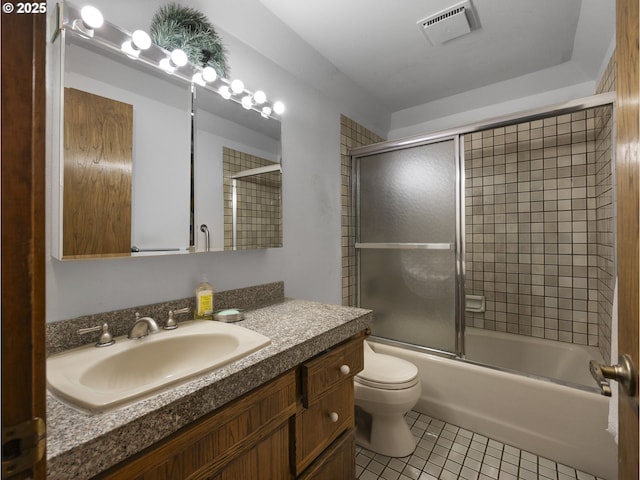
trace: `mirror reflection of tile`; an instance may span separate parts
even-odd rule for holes
[[[236,191],[237,205],[236,216],[237,228],[236,249],[246,249],[278,247],[282,245],[281,185],[282,187],[281,173],[277,171],[240,178],[236,180]],[[273,165],[275,162],[253,155],[229,148],[223,147],[225,225],[224,246],[225,250],[233,249],[233,221],[232,176],[239,172],[251,169]]]

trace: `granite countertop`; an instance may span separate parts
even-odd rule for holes
[[[235,324],[263,333],[272,340],[270,345],[246,357],[214,371],[195,378],[132,404],[102,414],[89,414],[73,408],[47,392],[47,447],[48,479],[87,479],[133,455],[219,407],[287,371],[314,356],[370,326],[372,315],[369,310],[298,300],[286,300],[281,303],[246,312],[244,320]]]

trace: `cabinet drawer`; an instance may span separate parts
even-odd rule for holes
[[[312,403],[339,382],[353,377],[364,368],[363,337],[357,337],[338,346],[318,357],[303,364],[301,371],[303,403],[305,407]]]
[[[320,453],[344,431],[354,426],[354,394],[353,383],[352,379],[346,379],[296,416],[295,420],[296,438],[296,469],[298,473],[305,469]]]

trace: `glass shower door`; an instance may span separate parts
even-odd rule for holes
[[[374,310],[373,335],[394,341],[456,354],[456,320],[459,291],[457,278],[459,251],[457,239],[459,235],[457,138],[451,138],[442,141],[364,156],[355,158],[356,172],[356,198],[358,278],[359,306]]]

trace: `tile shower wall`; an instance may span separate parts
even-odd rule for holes
[[[342,304],[348,306],[355,306],[355,281],[356,277],[355,266],[355,235],[354,214],[352,210],[351,167],[350,149],[384,141],[384,139],[345,116],[341,114],[341,163],[342,233]]]
[[[277,172],[270,172],[237,180],[237,249],[244,249],[276,247],[282,246],[281,185],[281,174]],[[233,245],[232,228],[232,175],[241,171],[265,166],[274,165],[272,161],[229,148],[223,146],[224,210],[224,241],[225,249],[231,249]]]
[[[613,163],[614,149],[612,145],[612,137],[614,117],[610,108],[603,107],[596,110],[596,222],[598,274],[598,327],[599,347],[604,360],[608,360],[610,356],[611,336],[611,320],[614,289],[616,274],[615,237],[616,225],[614,220],[616,208],[614,187],[615,183]],[[596,89],[596,93],[615,91],[615,55],[612,55]]]
[[[610,311],[599,292],[602,282],[609,283],[611,265],[606,265],[605,247],[598,244],[610,242],[606,234],[598,237],[598,228],[612,224],[611,196],[611,164],[610,137],[603,135],[611,109],[604,107],[465,135],[465,160],[466,282],[467,294],[484,295],[487,300],[485,313],[466,313],[467,325],[475,327],[592,346],[599,346],[600,317],[610,324]]]

